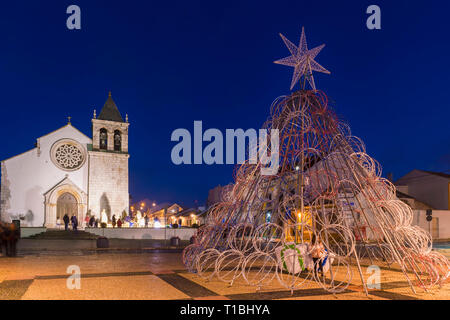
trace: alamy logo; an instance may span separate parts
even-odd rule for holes
[[[368,18],[366,22],[366,25],[369,30],[375,30],[373,29],[380,30],[381,28],[381,10],[379,6],[375,5],[372,5],[368,7],[366,12],[367,14],[371,14]]]
[[[193,140],[190,132],[186,129],[180,128],[173,131],[171,137],[171,141],[178,142],[173,148],[171,154],[172,161],[175,165],[207,164],[207,165],[220,164],[243,164],[246,160],[246,141],[248,141],[248,162],[251,164],[261,164],[261,175],[274,175],[278,172],[279,164],[279,133],[277,129],[273,129],[269,132],[265,129],[259,129],[259,140],[256,129],[249,129],[245,131],[242,129],[227,129],[225,135],[225,144],[226,156],[224,159],[224,136],[220,130],[212,128],[203,132],[202,121],[194,121],[194,135]],[[203,142],[208,142],[210,143],[203,148]],[[193,141],[193,162],[192,159],[192,139]],[[235,146],[237,151],[235,156]]]
[[[366,273],[370,275],[367,280],[367,288],[369,289],[373,289],[380,290],[381,288],[381,272],[380,267],[375,265],[372,265],[367,268]]]
[[[67,288],[71,290],[76,289],[81,289],[81,271],[79,266],[77,265],[70,265],[65,272],[71,275],[67,278],[66,284]]]
[[[67,8],[66,13],[68,14],[72,14],[67,18],[66,25],[69,30],[75,30],[73,29],[80,30],[81,28],[81,10],[79,6],[75,5],[71,5]]]

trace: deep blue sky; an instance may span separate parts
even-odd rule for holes
[[[178,127],[192,130],[194,120],[202,120],[204,128],[258,128],[268,116],[270,103],[278,96],[289,93],[292,68],[272,64],[274,60],[287,56],[288,52],[278,35],[280,31],[296,44],[304,25],[310,49],[325,42],[326,46],[316,60],[331,71],[331,75],[316,75],[317,87],[325,91],[335,102],[336,113],[349,123],[354,134],[362,138],[370,155],[382,164],[384,173],[393,172],[395,179],[415,168],[442,171],[450,170],[449,89],[449,21],[450,4],[446,1],[301,1],[95,1],[67,1],[36,1],[4,2],[0,11],[0,97],[3,136],[0,158],[4,159],[32,148],[37,138],[66,124],[68,115],[72,116],[72,124],[90,136],[90,123],[94,107],[99,113],[110,89],[122,115],[128,112],[130,121],[130,192],[135,200],[145,198],[191,204],[195,200],[205,202],[208,190],[218,184],[228,184],[232,178],[232,166],[176,166],[171,163],[170,152],[175,143],[170,142],[171,132]],[[382,31],[371,31],[366,28],[366,7],[376,3],[382,8]],[[66,28],[66,8],[71,4],[80,5],[82,13],[82,31],[71,31]]]

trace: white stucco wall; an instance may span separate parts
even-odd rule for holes
[[[450,210],[433,210],[432,215],[433,221],[430,222],[426,221],[426,210],[414,210],[413,225],[416,225],[431,233],[434,239],[450,239]]]
[[[86,160],[81,168],[75,171],[66,171],[59,168],[52,162],[50,155],[50,150],[53,144],[62,139],[72,139],[76,141],[86,148],[86,145],[92,143],[91,139],[73,127],[69,124],[57,130],[38,139],[39,148],[35,148],[29,151],[9,159],[2,161],[1,219],[9,221],[12,215],[26,215],[30,210],[33,216],[31,221],[26,221],[21,224],[34,227],[42,226],[44,223],[44,193],[68,176],[70,180],[82,190],[87,193],[88,179],[88,161]]]

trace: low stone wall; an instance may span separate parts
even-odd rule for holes
[[[151,239],[158,240],[169,239],[173,237],[178,237],[182,240],[189,240],[195,233],[197,229],[193,228],[179,228],[175,229],[167,228],[168,229],[160,228],[95,228],[86,228],[85,231],[101,236],[104,236],[111,239]]]
[[[96,249],[97,247],[96,240],[54,240],[32,239],[20,239],[17,244],[17,248],[19,252],[28,251],[44,252],[47,251],[63,251],[68,252],[76,250],[91,249]]]
[[[21,238],[24,238],[29,237],[34,235],[39,234],[46,231],[48,229],[44,227],[21,227]]]

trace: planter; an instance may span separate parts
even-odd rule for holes
[[[97,248],[109,248],[109,242],[108,238],[104,237],[100,236],[102,237],[97,238]]]
[[[180,246],[180,238],[178,237],[172,237],[170,240],[170,245],[173,246]]]

